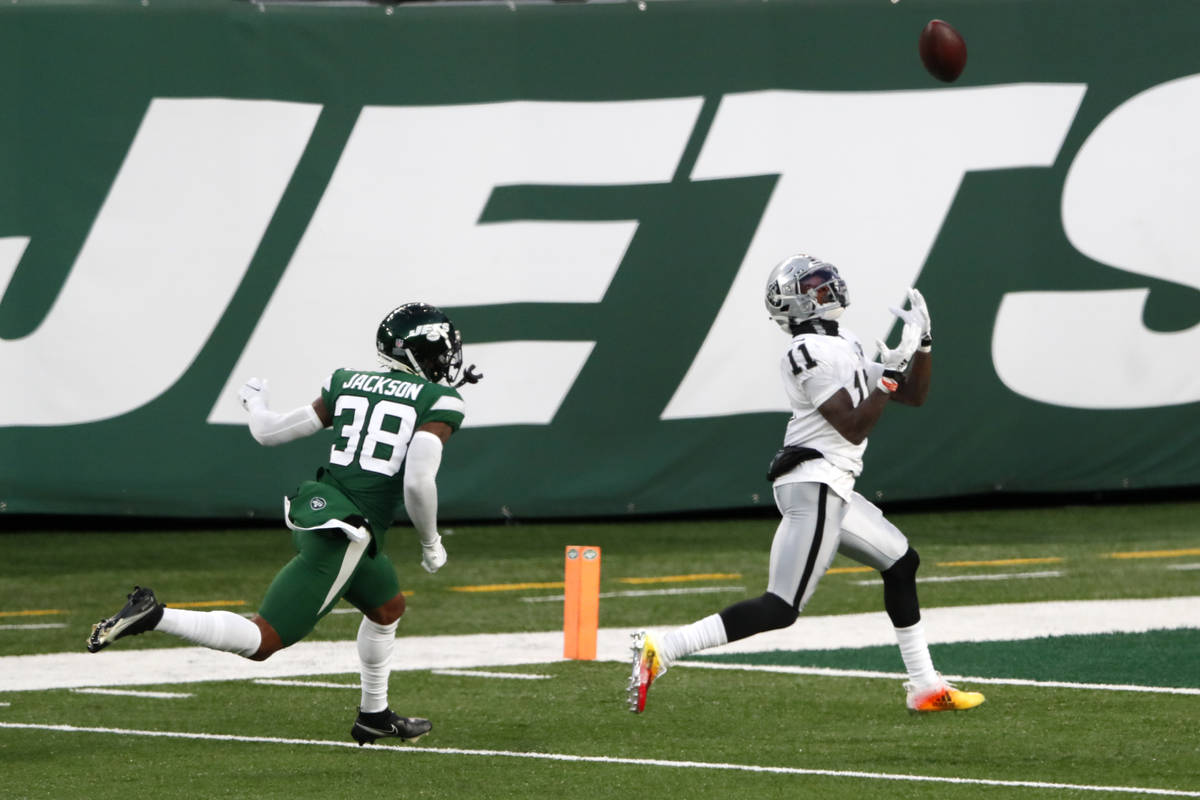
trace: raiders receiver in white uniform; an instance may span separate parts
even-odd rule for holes
[[[793,337],[780,361],[781,377],[793,411],[783,443],[768,472],[782,517],[772,543],[767,591],[759,597],[739,602],[696,622],[657,636],[643,630],[636,633],[628,703],[634,712],[643,712],[649,687],[677,658],[795,622],[837,552],[879,571],[884,582],[884,607],[892,622],[910,681],[905,683],[907,707],[915,711],[960,710],[975,707],[985,700],[981,693],[961,691],[946,682],[934,668],[921,623],[915,577],[920,558],[904,536],[874,505],[854,490],[870,432],[891,400],[915,407],[924,403],[930,386],[932,340],[929,314],[922,295],[915,289],[908,290],[909,310],[890,309],[905,322],[900,343],[894,350],[877,341],[881,362],[869,362],[857,337],[836,322],[849,302],[847,287],[834,266],[802,253],[783,260],[769,275],[765,299],[769,316]]]

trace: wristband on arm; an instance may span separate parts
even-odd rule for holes
[[[888,394],[892,394],[898,390],[904,374],[894,370],[886,370],[878,381],[877,385],[879,389]]]

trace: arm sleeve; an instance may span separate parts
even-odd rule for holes
[[[411,440],[406,457],[403,492],[406,510],[424,545],[437,541],[437,511],[438,501],[436,477],[444,448],[441,439],[427,431],[417,431]]]
[[[251,406],[249,421],[250,432],[256,441],[265,446],[274,446],[310,435],[322,429],[323,425],[311,405],[306,405],[282,414],[272,411],[260,401]]]

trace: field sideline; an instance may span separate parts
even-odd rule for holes
[[[396,530],[389,543],[411,598],[393,662],[392,703],[398,711],[434,719],[434,732],[418,744],[357,748],[346,735],[358,697],[353,613],[330,615],[311,638],[261,664],[188,646],[155,634],[122,641],[98,655],[81,651],[90,621],[112,611],[133,582],[153,586],[167,602],[250,612],[287,550],[281,534],[262,530],[118,533],[55,531],[0,534],[0,796],[8,797],[336,797],[368,790],[412,797],[623,798],[633,794],[704,797],[947,798],[1200,797],[1200,672],[1200,578],[1196,504],[893,515],[921,551],[924,616],[939,669],[988,694],[988,702],[972,712],[918,717],[903,711],[900,664],[872,577],[839,560],[796,626],[703,654],[675,667],[655,687],[643,716],[623,709],[629,632],[636,627],[669,628],[761,591],[770,520],[458,527],[447,539],[451,563],[435,577],[418,573],[415,545]],[[562,547],[582,542],[604,549],[599,657],[594,663],[561,660]]]
[[[194,682],[201,680],[245,680],[357,672],[357,655],[353,641],[301,642],[262,663],[197,647],[136,650],[109,649],[102,654],[74,653],[0,657],[0,692]],[[1148,600],[1080,601],[924,609],[923,619],[930,630],[930,643],[1008,641],[1066,635],[1128,633],[1196,627],[1200,618],[1200,596]],[[392,670],[463,669],[562,662],[562,631],[507,634],[478,634],[400,638]],[[884,614],[803,616],[793,626],[706,651],[705,656],[860,648],[892,644],[894,636]],[[633,629],[602,629],[598,635],[597,661],[627,662]]]

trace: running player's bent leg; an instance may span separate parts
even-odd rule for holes
[[[842,522],[839,552],[851,559],[880,571],[884,584],[884,606],[895,627],[905,627],[920,621],[915,578],[920,559],[902,532],[882,515],[882,511],[860,494],[854,492]]]
[[[726,642],[736,641],[764,631],[788,627],[798,618],[798,611],[790,604],[778,596],[768,591],[757,597],[735,603],[718,612],[724,629]]]
[[[758,633],[791,625],[810,598],[836,552],[840,522],[846,504],[826,484],[812,483],[783,484],[776,489],[776,501],[782,516],[772,543],[768,589],[763,595],[731,605],[720,612],[664,634],[658,645],[659,655],[667,667],[676,659],[697,651],[747,637]]]
[[[212,649],[235,653],[248,658],[257,659],[264,640],[260,626],[252,621],[231,612],[221,610],[201,611],[164,607],[162,619],[158,623],[155,630],[175,635],[188,641]]]
[[[390,624],[400,619],[406,609],[405,598],[401,592],[394,565],[386,554],[377,553],[363,559],[358,570],[347,588],[344,596],[346,600],[357,608],[373,621],[380,624]]]
[[[853,492],[840,525],[839,553],[882,572],[897,562],[909,548],[908,540],[900,530],[883,516],[882,511],[859,493]]]
[[[879,570],[884,584],[884,606],[894,626],[900,651],[911,681],[917,687],[931,686],[940,682],[929,652],[921,618],[915,577],[920,561],[917,552],[911,547],[903,533],[884,517],[880,510],[858,493],[854,493],[842,524],[840,552],[856,561]]]
[[[885,609],[896,628],[901,628],[913,625],[920,621],[920,611],[916,583],[916,574],[920,561],[917,551],[910,546],[902,557],[891,566],[880,573],[884,584],[884,601]]]
[[[398,618],[387,624],[380,624],[363,615],[356,638],[357,651],[360,659],[361,712],[370,713],[384,711],[388,706],[388,682],[390,675],[390,666],[398,623]]]
[[[803,610],[836,553],[839,543],[841,522],[846,510],[846,503],[825,484],[806,482],[781,485],[775,489],[776,503],[783,515],[771,547],[768,591],[788,602],[798,613]]]
[[[281,647],[287,647],[308,635],[322,617],[330,611],[345,592],[360,565],[366,550],[367,542],[350,542],[340,531],[293,531],[293,540],[299,553],[279,571],[268,589],[258,613],[279,636]]]
[[[388,682],[397,626],[406,606],[404,595],[400,590],[394,566],[386,555],[378,553],[372,557],[365,558],[344,597],[364,613],[357,635],[357,651],[360,659],[361,713],[368,714],[382,712],[388,709]]]

